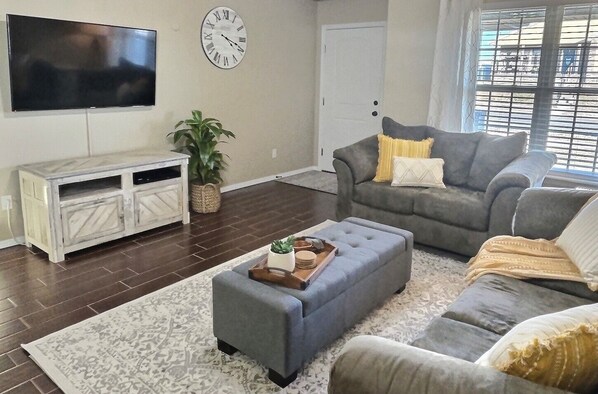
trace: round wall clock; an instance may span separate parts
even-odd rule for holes
[[[202,23],[201,32],[201,39],[204,52],[210,61],[219,68],[225,69],[229,69],[233,68],[239,64],[245,55],[247,46],[247,33],[242,19],[233,9],[226,7],[217,7],[208,12]]]

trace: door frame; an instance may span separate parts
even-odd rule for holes
[[[383,40],[383,46],[384,50],[382,62],[382,96],[384,96],[384,86],[386,63],[387,35],[387,21],[376,21],[372,22],[366,22],[343,24],[330,24],[322,25],[321,32],[320,48],[319,85],[319,90],[317,106],[318,112],[318,123],[316,133],[316,145],[315,143],[316,165],[322,171],[321,160],[321,150],[323,113],[322,109],[324,96],[324,84],[322,83],[324,74],[324,56],[326,49],[325,45],[327,32],[333,30],[360,29],[367,28],[380,27],[384,29]],[[379,112],[383,115],[384,102],[383,97]]]

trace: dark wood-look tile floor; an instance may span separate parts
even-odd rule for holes
[[[274,240],[334,218],[336,196],[276,182],[270,182],[224,194],[222,209],[216,214],[192,214],[190,225],[175,224],[68,255],[65,262],[54,264],[48,261],[46,253],[33,251],[21,246],[0,250],[0,393],[56,393],[61,392],[50,380],[28,357],[19,345],[32,341],[215,266],[253,250]]]

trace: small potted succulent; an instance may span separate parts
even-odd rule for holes
[[[286,271],[293,272],[295,268],[294,239],[293,235],[289,237],[285,239],[276,240],[271,244],[267,263],[268,268],[280,269]]]

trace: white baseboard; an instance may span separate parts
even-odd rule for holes
[[[25,239],[22,235],[21,237],[17,237],[15,241],[15,239],[9,239],[0,241],[0,249],[3,249],[11,247],[22,244],[24,244],[25,240]]]
[[[305,172],[319,169],[315,166],[310,166],[312,167],[308,167],[279,174],[265,177],[252,180],[231,185],[226,186],[221,189],[221,192],[224,193],[248,187],[275,180],[279,178],[300,174]]]

